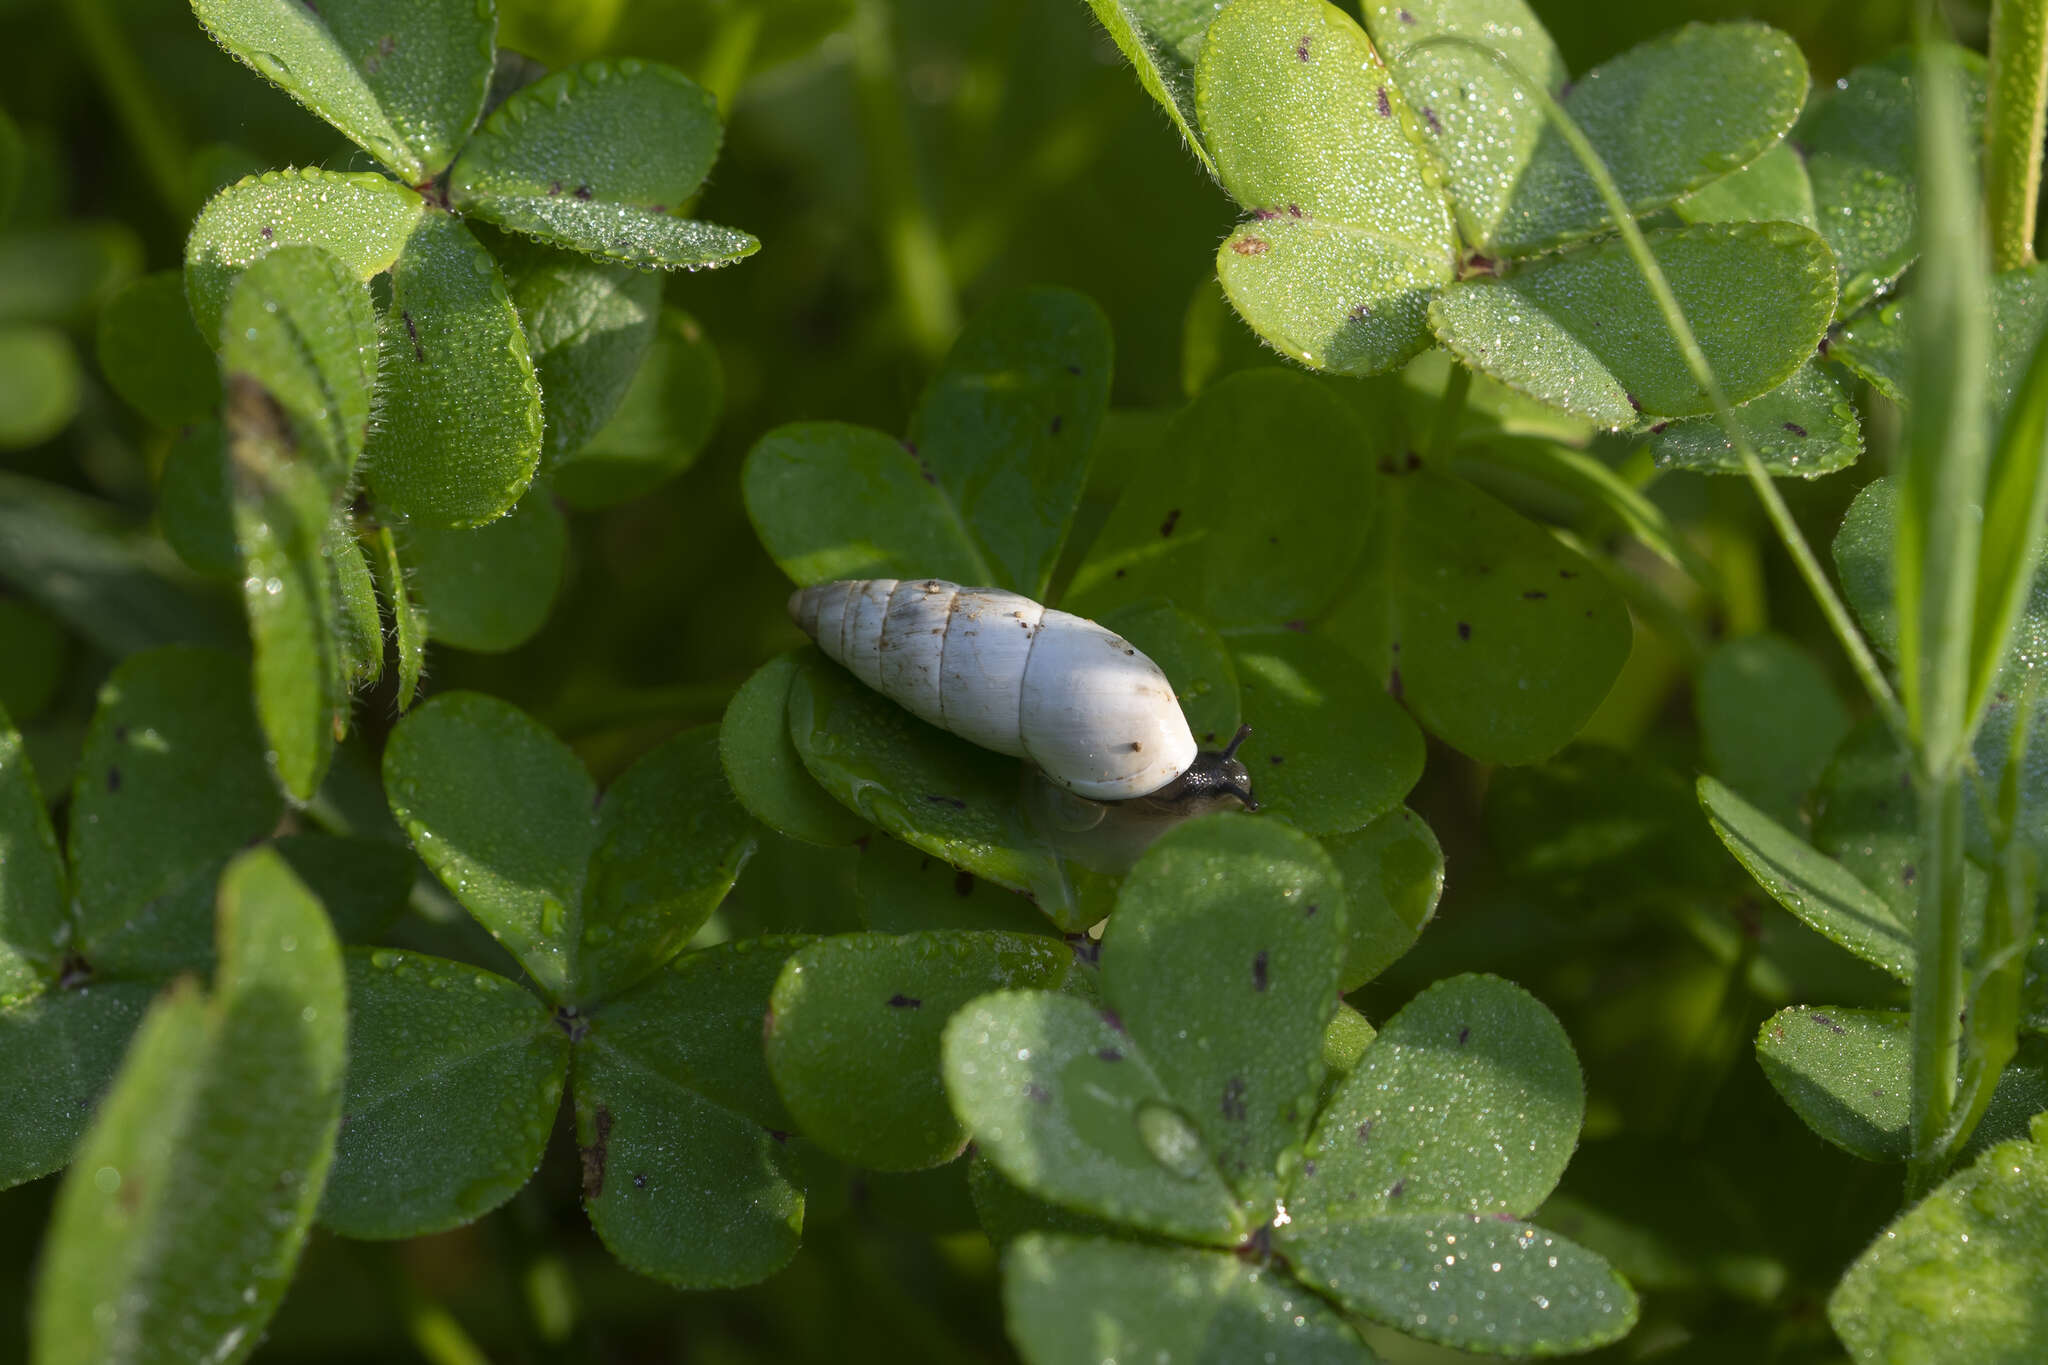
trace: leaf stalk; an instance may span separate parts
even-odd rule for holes
[[[1991,11],[1988,49],[1991,78],[1984,135],[1985,200],[1993,269],[2002,272],[2035,262],[2036,211],[2040,189],[2042,144],[2048,121],[2048,0],[1994,0]]]
[[[1461,35],[1441,34],[1417,44],[1413,52],[1436,46],[1461,46],[1486,58],[1518,82],[1554,127],[1592,180],[1680,350],[1688,369],[1707,397],[1742,461],[1744,471],[1784,545],[1828,621],[1877,711],[1902,741],[1906,732],[1904,714],[1878,663],[1739,423],[1616,181],[1586,135],[1544,87],[1501,51]]]

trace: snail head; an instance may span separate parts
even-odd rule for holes
[[[1235,807],[1250,811],[1259,809],[1247,767],[1235,755],[1251,732],[1250,724],[1242,724],[1223,750],[1199,750],[1194,761],[1172,782],[1139,800],[1152,808],[1178,815],[1191,815]]]

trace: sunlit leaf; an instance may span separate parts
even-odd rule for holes
[[[400,558],[392,530],[387,525],[377,532],[378,548],[375,563],[378,585],[393,620],[393,634],[399,668],[398,707],[403,710],[410,706],[417,690],[424,663],[427,629],[425,613],[410,589],[405,565]]]
[[[496,24],[494,8],[467,0],[378,0],[340,5],[306,5],[287,0],[194,0],[194,13],[218,43],[330,123],[411,184],[429,180],[447,166],[480,112],[491,71]]]
[[[1635,425],[1639,416],[1678,417],[1707,412],[1713,406],[1696,382],[1636,266],[1617,240],[1530,262],[1507,276],[1465,279],[1443,292],[1429,309],[1436,336],[1463,361],[1524,392],[1614,429]],[[1651,232],[1648,243],[1728,400],[1740,403],[1779,386],[1812,354],[1835,309],[1829,249],[1811,230],[1784,223],[1712,223]]]
[[[241,373],[232,377],[226,423],[236,530],[244,567],[242,593],[254,654],[252,687],[256,709],[281,783],[296,800],[310,800],[324,775],[347,704],[337,622],[336,586],[326,547],[333,506],[332,490],[314,460],[300,460],[289,416],[259,381]]]
[[[2048,1201],[2048,1127],[2036,1117],[2032,1140],[1997,1145],[1897,1220],[1846,1272],[1828,1303],[1829,1319],[1856,1361],[1878,1361],[1954,1355],[1987,1365],[2025,1365],[2048,1332],[2048,1233],[2037,1213]]]
[[[1400,1214],[1306,1232],[1285,1239],[1302,1275],[1348,1309],[1421,1339],[1470,1351],[1528,1356],[1579,1352],[1620,1339],[1636,1325],[1637,1296],[1600,1256],[1562,1237],[1526,1223],[1456,1214]]]
[[[1863,452],[1863,440],[1856,410],[1835,378],[1810,360],[1778,387],[1734,408],[1736,422],[1766,468],[1775,474],[1813,478],[1853,464]],[[1649,448],[1659,467],[1700,472],[1740,474],[1744,469],[1734,445],[1715,417],[1700,416],[1665,422],[1653,428]]]
[[[366,280],[393,267],[427,210],[422,196],[380,174],[330,172],[308,167],[251,176],[217,193],[200,212],[186,239],[185,264],[187,296],[202,338],[218,338],[221,312],[236,274],[278,245],[315,245],[335,256],[358,278]]]
[[[372,492],[393,512],[428,526],[459,527],[483,524],[508,512],[533,478],[540,456],[542,429],[540,394],[519,319],[495,262],[458,218],[436,212],[419,220],[392,267],[391,299],[383,314],[381,343],[385,358],[379,372],[380,417],[365,452],[365,469]]]
[[[1413,111],[1410,138],[1425,140],[1444,166],[1449,198],[1465,237],[1474,242],[1486,242],[1505,211],[1521,174],[1547,131],[1539,110],[1514,78],[1477,52],[1451,45],[1422,46],[1431,39],[1456,34],[1500,50],[1531,80],[1554,96],[1561,96],[1569,73],[1548,30],[1523,0],[1435,0],[1418,4],[1371,1],[1361,6],[1365,24]]]
[[[1755,160],[1791,128],[1805,102],[1809,77],[1804,57],[1789,36],[1759,23],[1691,24],[1624,52],[1572,82],[1561,104],[1591,141],[1635,214],[1642,215]],[[1484,244],[1515,256],[1609,226],[1605,201],[1560,134],[1547,123],[1518,172]],[[1522,120],[1542,119],[1532,102],[1510,98],[1509,107]],[[1439,144],[1453,135],[1448,128],[1434,139]]]
[[[1468,975],[1437,983],[1386,1022],[1322,1112],[1286,1205],[1303,1228],[1302,1243],[1323,1230],[1392,1215],[1439,1213],[1522,1216],[1532,1213],[1555,1186],[1577,1140],[1586,1100],[1578,1065],[1562,1027],[1544,1006],[1522,989],[1495,977]]]
[[[1789,138],[1802,152],[1816,208],[1817,225],[1835,255],[1841,283],[1842,311],[1846,314],[1895,280],[1918,253],[1914,130],[1918,107],[1911,54],[1900,54],[1854,70],[1833,90],[1822,90]],[[1986,86],[1981,58],[1961,52],[1969,145],[1978,146]]]
[[[1799,148],[1790,140],[1777,143],[1741,170],[1714,181],[1674,203],[1673,209],[1686,222],[1743,221],[1785,221],[1820,230],[1813,189]]]
[[[760,243],[744,232],[682,217],[716,157],[722,135],[715,97],[673,67],[631,58],[587,62],[524,87],[499,106],[464,148],[449,177],[449,196],[459,208],[497,225],[606,259],[644,266],[697,268],[728,263],[757,251]]]
[[[1119,1223],[1209,1245],[1231,1247],[1246,1231],[1236,1200],[1209,1158],[1198,1134],[1122,1027],[1119,1018],[1071,996],[1028,991],[985,995],[955,1014],[945,1030],[942,1053],[948,1098],[981,1152],[1007,1178],[1035,1196]]]
[[[275,853],[262,849],[237,858],[221,881],[218,977],[210,1001],[188,980],[150,1011],[57,1199],[36,1288],[34,1356],[43,1363],[244,1359],[253,1350],[289,1283],[326,1180],[341,1108],[346,1047],[346,1002],[339,949],[318,905]],[[249,1096],[262,1095],[263,1122],[248,1122]]]
[[[1231,233],[1217,252],[1218,275],[1235,308],[1267,342],[1304,365],[1352,375],[1389,369],[1425,348],[1428,297],[1454,277],[1451,215],[1405,125],[1418,120],[1363,31],[1349,15],[1322,0],[1237,0],[1211,24],[1196,68],[1196,98],[1203,133],[1225,188],[1254,217]]]

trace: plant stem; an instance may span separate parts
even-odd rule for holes
[[[917,179],[906,114],[900,90],[886,5],[880,0],[860,0],[849,32],[853,41],[853,71],[863,144],[869,156],[870,195],[876,222],[890,267],[898,307],[913,344],[926,361],[937,361],[952,340],[959,327],[958,305],[938,234],[924,203]]]
[[[2035,261],[2036,210],[2040,187],[2044,116],[2048,116],[2048,0],[1994,0],[1991,11],[1988,48],[1991,80],[1985,126],[1985,204],[1994,271],[2006,271]]]
[[[153,84],[104,0],[72,0],[61,7],[93,67],[96,75],[160,200],[182,229],[199,207],[188,178],[189,152],[167,102]]]
[[[1959,1093],[1942,1146],[1947,1153],[1955,1153],[1968,1141],[1987,1109],[2002,1073],[2016,1052],[2027,953],[2034,940],[2039,881],[2039,855],[2023,831],[2025,801],[2022,790],[2039,687],[2031,678],[2015,702],[2005,762],[1994,807],[1986,813],[1996,852],[1976,954],[1975,979],[1969,986]]]
[[[1962,800],[1971,747],[1976,602],[1983,591],[1982,514],[1990,453],[1987,430],[1988,263],[1977,187],[1971,178],[1959,63],[1936,41],[1933,0],[1922,0],[1916,14],[1918,216],[1921,256],[1917,266],[1907,458],[1899,474],[1893,569],[1901,682],[1920,811],[1919,887],[1910,1024],[1912,1060],[1907,1198],[1916,1201],[1933,1189],[1951,1165],[1964,1033]]]
[[[1904,744],[1906,735],[1905,717],[1873,654],[1796,523],[1751,443],[1734,418],[1732,409],[1622,193],[1598,153],[1575,122],[1542,86],[1499,50],[1458,35],[1438,35],[1416,45],[1411,51],[1442,45],[1462,46],[1486,57],[1516,80],[1555,128],[1596,185],[1636,267],[1649,288],[1695,382],[1708,397],[1721,424],[1741,458],[1746,475],[1811,592],[1824,613],[1878,712]]]
[[[1938,1184],[1948,1165],[1947,1131],[1957,1095],[1964,995],[1961,956],[1961,920],[1964,864],[1961,772],[1953,767],[1945,773],[1923,774],[1918,782],[1922,849],[1916,929],[1916,963],[1911,1002],[1912,1076],[1910,1106],[1910,1149],[1906,1192],[1909,1203],[1922,1198]]]

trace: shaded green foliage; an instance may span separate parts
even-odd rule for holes
[[[2039,1355],[2028,1122],[2043,1106],[2048,947],[2031,912],[2048,739],[2036,720],[2040,267],[1989,281],[1981,368],[1953,257],[1969,155],[1917,176],[1915,114],[1932,106],[1898,3],[1656,7],[1612,1],[1066,0],[720,0],[708,3],[142,1],[0,15],[15,77],[0,124],[0,937],[0,1266],[0,1321],[39,1358],[929,1360],[1187,1358],[1423,1362],[1452,1351],[1698,1361]],[[1006,588],[1095,620],[1160,666],[1199,746],[1242,742],[1259,809],[1188,819],[1078,798],[884,697],[792,628],[790,588],[868,574]],[[1982,570],[1956,595],[1978,725],[1958,876],[1968,1047],[1944,1184],[1899,1217],[1898,1163],[1915,1165],[1909,981],[1926,982],[1929,858],[1913,758],[1867,701],[1730,474],[1745,467],[1548,102],[1606,161],[1794,524],[1825,540],[1883,668],[1925,657],[1930,577],[1899,544],[1955,509],[1888,478],[1906,431],[1983,432]],[[1965,58],[1955,146],[1999,135],[1998,66]],[[1929,403],[1927,332],[1948,338],[1949,407]]]

